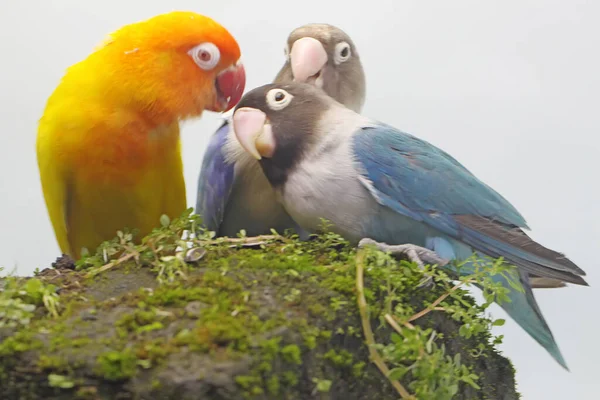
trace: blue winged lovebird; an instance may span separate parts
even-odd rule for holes
[[[447,153],[427,142],[393,127],[368,118],[349,109],[310,85],[301,83],[274,83],[248,91],[236,107],[233,116],[234,131],[242,147],[258,160],[265,175],[286,211],[301,228],[309,233],[317,231],[323,218],[331,222],[334,230],[352,243],[361,246],[372,244],[382,250],[404,255],[422,267],[424,263],[437,264],[457,273],[453,260],[465,261],[475,253],[482,257],[502,258],[509,264],[515,266],[524,291],[513,290],[504,276],[498,273],[491,278],[511,289],[509,302],[501,302],[501,307],[563,367],[569,369],[534,297],[531,281],[546,282],[547,286],[559,286],[569,283],[587,286],[585,272],[562,254],[547,248],[531,239],[522,229],[529,229],[524,218],[507,200],[480,180]],[[461,274],[469,271],[468,265],[459,269]]]

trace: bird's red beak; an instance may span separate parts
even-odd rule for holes
[[[245,87],[246,79],[245,70],[242,63],[238,61],[239,62],[218,74],[215,80],[216,99],[214,104],[206,109],[208,110],[218,112],[225,112],[233,108],[241,100]]]

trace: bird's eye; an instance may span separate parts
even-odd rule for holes
[[[335,48],[334,61],[338,65],[346,61],[350,58],[351,54],[351,52],[350,45],[346,42],[341,42],[337,44]]]
[[[267,93],[266,100],[268,105],[272,110],[276,111],[281,110],[286,107],[290,103],[293,98],[291,94],[282,89],[272,89]]]
[[[208,42],[197,45],[187,52],[192,58],[197,65],[204,70],[210,70],[214,68],[218,63],[220,59],[220,52],[218,48],[215,44]]]

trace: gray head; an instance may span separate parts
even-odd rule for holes
[[[236,107],[233,116],[233,125],[235,134],[242,147],[259,161],[267,178],[274,187],[284,183],[289,172],[302,158],[303,154],[328,135],[326,130],[322,128],[322,115],[333,108],[343,113],[358,115],[328,96],[321,90],[312,85],[304,83],[286,83],[282,84],[268,84],[254,89],[245,94]]]
[[[292,31],[288,37],[285,49],[286,62],[276,77],[273,83],[285,83],[292,82],[307,83],[317,86],[330,96],[342,104],[356,112],[360,112],[364,103],[366,94],[366,86],[364,70],[357,50],[351,38],[342,30],[334,26],[326,24],[307,24]]]

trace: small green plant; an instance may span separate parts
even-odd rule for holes
[[[10,275],[2,279],[0,290],[0,327],[16,327],[29,324],[35,310],[40,306],[44,306],[47,312],[53,317],[58,317],[60,304],[55,285],[48,284],[37,278],[28,278],[30,279],[18,278]]]
[[[428,266],[422,271],[403,261],[398,263],[389,255],[373,249],[360,249],[357,258],[357,286],[359,307],[363,322],[363,328],[372,359],[380,370],[390,381],[403,399],[416,399],[449,400],[458,392],[460,383],[468,384],[476,389],[481,389],[477,383],[479,377],[461,362],[460,353],[452,357],[447,354],[443,344],[439,345],[436,340],[440,335],[431,328],[424,329],[412,323],[432,312],[445,312],[461,323],[458,334],[466,339],[477,335],[481,340],[478,349],[471,349],[473,357],[482,352],[486,342],[483,335],[489,334],[491,327],[503,324],[505,320],[492,320],[482,315],[492,302],[511,301],[508,297],[508,289],[492,279],[498,273],[516,290],[524,290],[518,283],[514,268],[498,260],[482,260],[474,255],[457,266],[460,276],[457,284],[451,285],[452,280],[444,270],[435,266]],[[395,330],[388,343],[377,343],[370,326],[364,281],[365,269],[371,275],[384,275],[387,285],[379,288],[384,297],[383,320]],[[443,287],[444,293],[431,301],[421,310],[416,313],[406,295],[426,276],[430,276],[437,287]],[[480,306],[466,300],[464,291],[461,287],[475,284],[482,289],[486,302]],[[492,344],[499,344],[502,337],[493,337]],[[472,269],[466,272],[460,270],[467,265]],[[401,379],[406,385],[400,384]]]

